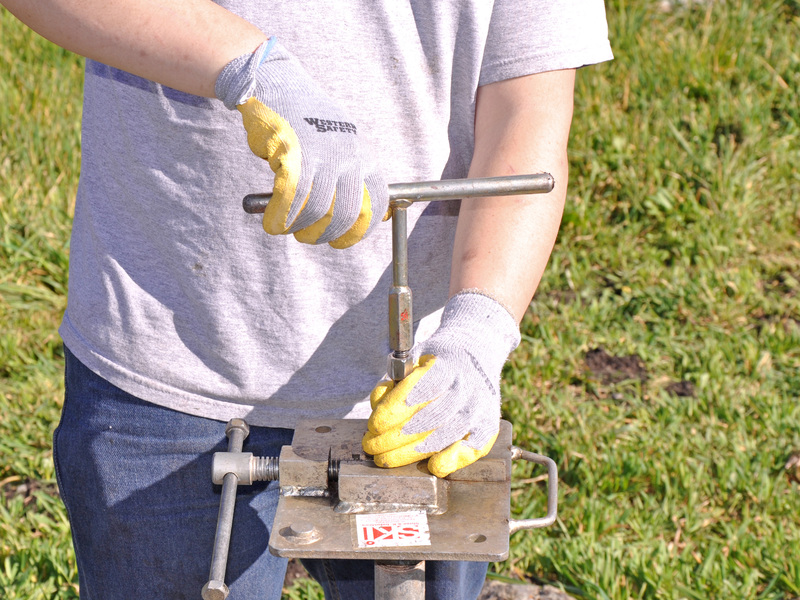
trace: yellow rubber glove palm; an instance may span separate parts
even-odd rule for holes
[[[334,248],[346,248],[360,241],[385,215],[388,205],[388,188],[359,138],[357,127],[319,87],[291,54],[272,38],[253,53],[241,56],[227,65],[218,78],[215,89],[217,96],[230,108],[241,111],[251,151],[268,162],[275,175],[272,198],[264,214],[263,225],[266,232],[274,235],[292,233],[301,242],[312,244],[328,243]]]
[[[411,374],[400,382],[383,381],[371,393],[372,412],[362,444],[365,451],[373,456],[375,463],[383,468],[401,466],[429,457],[428,468],[435,476],[443,477],[474,462],[489,452],[498,434],[500,415],[499,383],[502,366],[510,353],[519,342],[518,325],[508,311],[493,299],[478,293],[460,293],[450,299],[445,308],[440,327],[431,338],[415,347],[414,355],[419,357]]]

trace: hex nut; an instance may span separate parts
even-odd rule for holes
[[[224,582],[216,580],[209,580],[203,587],[201,593],[203,600],[225,600],[229,594],[229,590],[227,586]]]
[[[234,429],[241,429],[243,432],[246,439],[249,435],[250,430],[248,424],[243,419],[235,418],[228,421],[226,428],[226,436],[230,437],[230,432]]]

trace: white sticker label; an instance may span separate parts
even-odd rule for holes
[[[378,514],[364,514],[356,515],[356,521],[358,544],[358,548],[412,546],[430,546],[430,536],[427,515],[424,511],[410,511],[406,512]]]

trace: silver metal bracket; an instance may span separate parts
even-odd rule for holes
[[[296,430],[291,450],[295,460],[289,473],[288,465],[281,463],[281,494],[269,543],[270,552],[278,556],[292,558],[324,558],[416,561],[436,560],[500,561],[508,557],[510,533],[521,529],[547,526],[555,521],[557,498],[557,467],[549,458],[519,450],[511,445],[511,424],[502,420],[497,442],[487,456],[441,480],[428,472],[425,461],[394,469],[380,469],[359,447],[366,428],[364,419],[303,422]],[[398,513],[404,511],[415,511],[426,514],[430,543],[418,546],[359,546],[358,514]],[[510,520],[511,463],[514,456],[548,465],[548,513],[544,518],[519,521]],[[326,495],[318,493],[324,475],[329,477],[329,464],[335,464],[336,479]],[[298,536],[297,530],[313,531],[313,539]]]
[[[235,419],[228,423],[229,449],[214,456],[212,479],[223,484],[220,512],[209,580],[202,590],[203,600],[225,600],[230,592],[224,582],[236,488],[257,481],[280,479],[280,496],[269,542],[269,550],[278,557],[295,558],[368,559],[376,561],[376,580],[384,582],[376,588],[376,598],[389,598],[410,586],[424,590],[424,560],[502,561],[508,557],[510,534],[520,530],[547,526],[556,521],[558,472],[554,461],[511,445],[511,424],[501,420],[498,438],[488,455],[440,480],[429,472],[425,461],[393,469],[381,469],[362,451],[361,440],[367,429],[366,420],[321,420],[301,422],[296,429],[291,446],[282,447],[280,459],[257,457],[241,450],[249,428],[243,420]],[[513,459],[529,460],[547,467],[547,516],[517,521],[510,518],[511,472]],[[390,520],[397,514],[413,514],[425,523],[425,537],[389,546],[362,544],[360,517],[384,515]],[[396,598],[422,598],[423,594]]]

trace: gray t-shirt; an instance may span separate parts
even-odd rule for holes
[[[390,223],[383,223],[372,236],[348,250],[300,244],[291,236],[267,236],[258,217],[242,212],[243,195],[271,189],[271,170],[249,151],[240,115],[215,100],[188,95],[93,61],[87,61],[82,136],[82,168],[72,235],[68,306],[60,331],[67,347],[89,368],[122,389],[145,400],[183,412],[220,420],[243,416],[253,425],[291,427],[301,418],[365,417],[369,414],[368,393],[385,374],[388,345],[387,296],[391,278]],[[348,113],[391,182],[465,177],[472,156],[475,96],[478,85],[543,71],[580,66],[611,59],[603,2],[592,0],[323,0],[312,3],[289,0],[269,2],[269,10],[252,0],[218,2],[278,38]],[[409,263],[420,337],[430,332],[446,299],[457,203],[434,203],[410,208]]]

